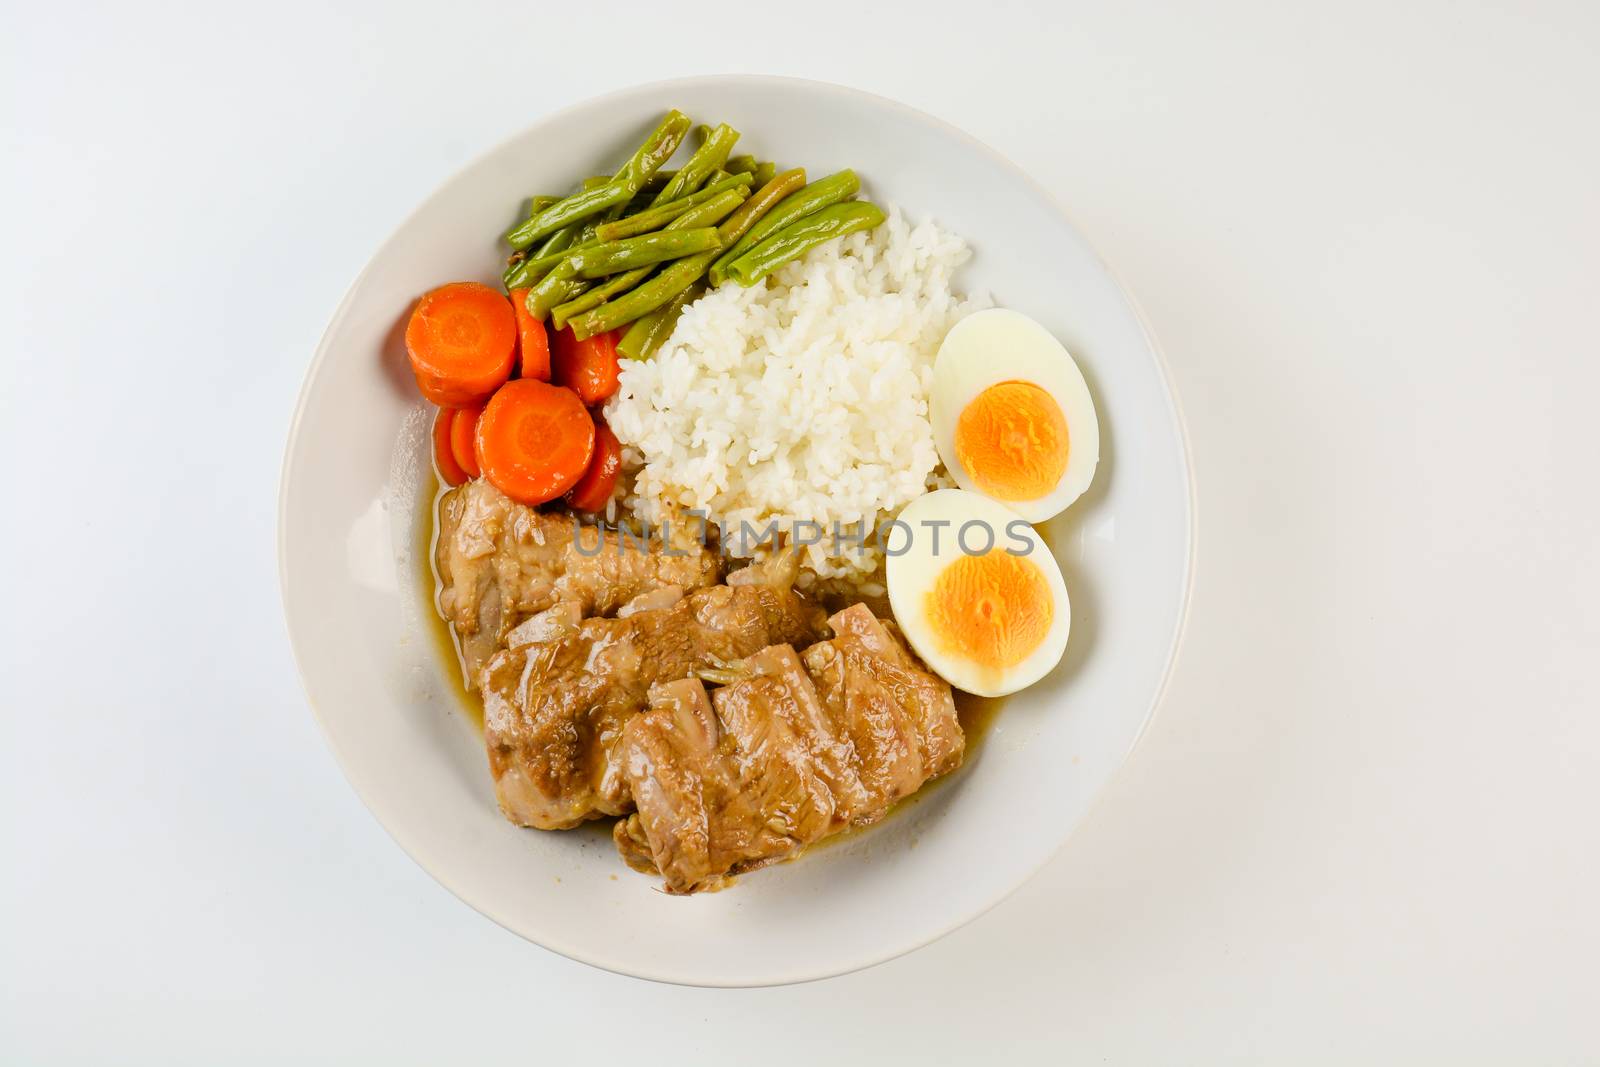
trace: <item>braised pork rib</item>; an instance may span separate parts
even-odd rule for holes
[[[515,823],[546,829],[567,829],[587,819],[631,811],[631,794],[614,756],[625,723],[646,707],[651,686],[746,657],[775,642],[809,642],[821,633],[822,612],[788,589],[760,584],[701,588],[678,596],[675,603],[628,612],[618,617],[571,622],[571,606],[553,609],[569,613],[566,619],[537,615],[523,625],[538,628],[538,640],[513,644],[491,657],[482,674],[486,743],[501,810]],[[661,589],[642,595],[660,599]]]
[[[881,819],[896,802],[961,764],[965,743],[948,685],[921,667],[889,625],[860,603],[830,617],[794,589],[799,553],[783,552],[722,577],[719,555],[699,544],[645,542],[516,504],[481,479],[449,492],[441,502],[436,560],[443,585],[439,607],[460,638],[469,684],[483,693],[485,743],[499,807],[516,824],[559,831],[598,817],[619,816],[613,836],[626,863],[661,876],[669,893],[718,889],[734,875],[793,856],[828,834]]]
[[[477,686],[482,668],[513,628],[530,616],[560,603],[575,604],[582,616],[608,615],[642,594],[671,585],[687,590],[716,584],[721,576],[718,556],[704,546],[684,539],[669,545],[662,537],[650,538],[645,544],[597,526],[576,524],[571,516],[546,513],[515,503],[484,480],[474,480],[446,494],[440,505],[436,563],[443,586],[439,607],[460,638],[469,688]]]
[[[669,893],[687,893],[721,887],[730,876],[790,857],[828,833],[881,819],[894,802],[960,765],[965,745],[949,686],[919,667],[895,636],[863,606],[856,605],[830,618],[835,636],[797,655],[788,644],[771,645],[735,665],[700,672],[723,685],[707,693],[700,679],[681,679],[653,687],[648,710],[623,724],[619,761],[637,812],[617,824],[613,835],[624,859],[637,869],[661,873]]]

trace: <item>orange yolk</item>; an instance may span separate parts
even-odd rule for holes
[[[1045,390],[1029,382],[1007,381],[988,387],[960,412],[955,431],[955,448],[958,459],[976,485],[984,494],[1003,501],[1034,500],[1052,491],[1066,472],[1069,450],[1068,424],[1058,402]]]
[[[949,651],[992,670],[1014,667],[1035,650],[1047,636],[1053,617],[1053,596],[1043,573],[1031,560],[1002,551],[992,551],[980,556],[964,555],[943,569],[926,595],[926,616],[938,640]]]

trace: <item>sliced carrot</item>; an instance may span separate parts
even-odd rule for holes
[[[548,336],[544,324],[527,310],[526,298],[530,290],[523,288],[509,291],[517,326],[520,377],[548,381],[551,376],[551,356]]]
[[[451,426],[450,437],[451,450],[458,465],[470,479],[481,476],[481,469],[475,453],[476,428],[483,409],[481,405],[457,409]]]
[[[586,404],[592,406],[606,400],[617,391],[620,370],[616,344],[620,331],[605,333],[580,341],[575,338],[572,328],[557,331],[551,345],[552,382],[573,389]]]
[[[437,415],[432,430],[434,459],[439,476],[448,485],[454,487],[462,484],[469,479],[455,458],[452,445],[452,430],[457,412],[450,408],[441,408]]]
[[[532,379],[519,379],[503,385],[488,402],[477,422],[477,456],[484,476],[507,496],[527,505],[538,505],[566,493],[586,473],[595,450],[595,426],[582,401],[574,391]]]
[[[619,475],[621,464],[621,443],[604,421],[596,420],[595,452],[587,470],[567,496],[568,504],[579,510],[595,512],[603,510],[612,497]]]
[[[426,294],[417,304],[408,323],[405,338],[411,365],[422,394],[438,405],[456,407],[481,402],[510,377],[516,342],[516,318],[508,299],[498,291],[474,282],[449,283]]]

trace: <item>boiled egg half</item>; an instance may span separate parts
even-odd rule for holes
[[[944,338],[934,364],[930,397],[930,417],[939,454],[959,486],[1000,501],[1029,522],[1039,523],[1061,512],[1089,487],[1099,460],[1098,420],[1085,380],[1066,348],[1038,322],[1018,312],[1000,308],[978,311],[957,323]]]
[[[911,646],[933,671],[957,688],[980,696],[998,696],[1018,691],[1040,679],[1060,662],[1069,637],[1071,609],[1067,591],[1056,560],[1034,528],[1016,513],[988,497],[958,489],[942,489],[912,500],[885,530],[886,579],[892,614]]]

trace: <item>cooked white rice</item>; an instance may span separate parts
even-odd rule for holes
[[[933,360],[944,335],[963,316],[990,304],[985,293],[968,300],[952,294],[951,275],[970,255],[964,242],[927,219],[914,225],[891,206],[883,226],[822,247],[779,271],[766,286],[723,285],[686,309],[671,337],[652,361],[623,361],[619,391],[606,408],[606,419],[621,441],[630,484],[621,503],[638,520],[657,525],[676,508],[704,510],[723,531],[724,550],[737,557],[763,554],[737,536],[743,522],[753,532],[771,523],[787,534],[803,519],[820,524],[821,542],[806,547],[803,566],[830,585],[862,581],[878,570],[878,547],[833,542],[834,523],[845,533],[872,530],[943,477],[927,412]],[[802,539],[817,535],[811,527],[800,527]]]

